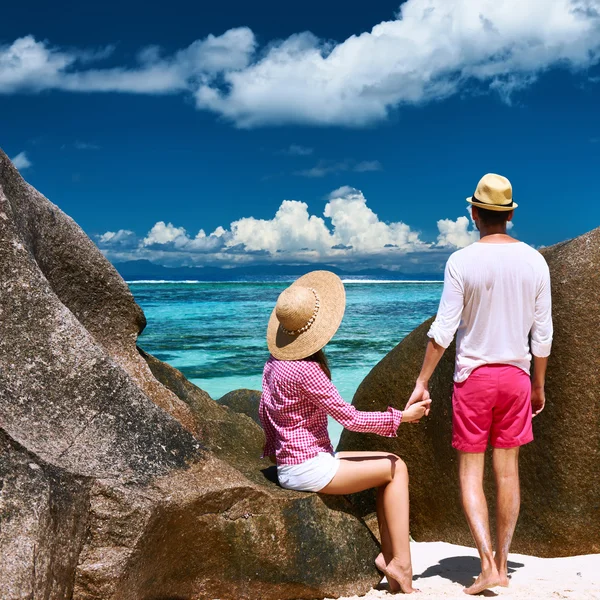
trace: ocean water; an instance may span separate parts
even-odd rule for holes
[[[217,399],[233,389],[246,388],[260,390],[262,369],[268,355],[265,338],[267,322],[279,294],[290,281],[261,282],[129,282],[130,288],[136,300],[145,312],[148,323],[138,342],[143,349],[180,370],[187,378]],[[326,349],[332,372],[333,381],[346,401],[351,402],[357,387],[372,368],[413,329],[436,312],[442,288],[441,282],[360,281],[345,281],[347,305],[342,325]],[[334,443],[340,438],[341,426],[331,420],[330,434]]]

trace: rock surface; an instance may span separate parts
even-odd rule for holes
[[[0,492],[0,600],[141,600],[215,598],[308,598],[365,592],[379,579],[371,562],[378,548],[370,533],[345,500],[288,492],[269,481],[266,465],[259,458],[263,433],[251,419],[220,406],[171,367],[137,351],[136,340],[146,321],[124,281],[74,222],[22,179],[4,153],[0,152]]]
[[[260,391],[245,389],[241,389],[232,391],[220,398],[217,402],[222,405],[228,407],[232,410],[238,413],[244,414],[253,419],[256,423],[260,425],[259,412],[259,405],[262,393]]]
[[[572,240],[543,250],[551,271],[555,335],[547,376],[545,410],[534,421],[535,442],[522,448],[520,462],[522,497],[522,509],[513,544],[513,551],[545,557],[600,553],[600,233],[600,228]],[[472,546],[471,537],[460,506],[455,454],[451,446],[451,409],[452,379],[455,349],[453,344],[445,354],[430,383],[433,402],[430,418],[417,425],[402,425],[397,438],[390,439],[344,431],[339,446],[340,450],[368,450],[381,449],[397,453],[407,462],[411,479],[411,532],[416,541],[443,541]],[[359,410],[382,410],[390,403],[402,409],[411,393],[422,363],[430,320],[411,333],[374,368],[357,390],[353,403]],[[362,494],[355,499],[363,514],[374,509],[372,494]],[[487,490],[493,491],[488,462]]]

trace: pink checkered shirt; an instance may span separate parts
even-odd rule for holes
[[[402,412],[391,407],[385,412],[361,412],[343,400],[318,363],[306,360],[292,361],[283,361],[270,357],[265,366],[263,376],[263,392],[259,409],[259,415],[266,437],[263,456],[275,455],[278,464],[300,464],[314,457],[321,452],[333,453],[333,449],[327,430],[327,414],[331,416],[348,430],[373,433],[394,438],[402,417]]]

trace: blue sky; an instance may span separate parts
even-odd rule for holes
[[[7,4],[0,22],[0,146],[17,162],[25,178],[75,219],[113,261],[146,258],[166,265],[310,262],[387,267],[406,272],[439,269],[448,252],[475,239],[463,202],[486,171],[510,177],[518,207],[513,233],[536,246],[552,244],[600,226],[600,208],[596,182],[600,156],[600,0],[478,0],[410,0],[401,6],[397,2],[357,3],[345,1],[286,3],[268,1],[258,5],[244,2],[197,3],[105,2],[100,7],[78,2]]]

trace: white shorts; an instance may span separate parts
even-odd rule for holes
[[[322,452],[316,456],[300,464],[294,465],[278,465],[277,470],[279,482],[282,487],[298,491],[317,492],[321,490],[331,482],[337,472],[341,460],[333,454]]]

